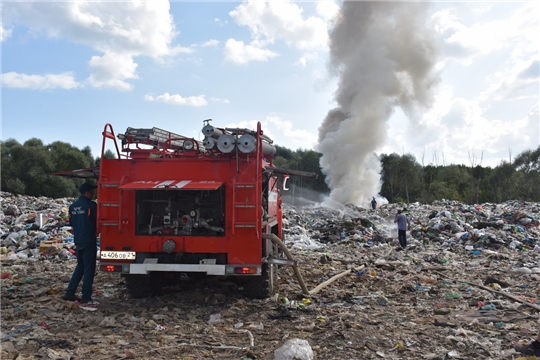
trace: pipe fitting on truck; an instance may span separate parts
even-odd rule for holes
[[[209,225],[205,219],[201,218],[199,220],[199,226],[213,231],[216,232],[224,233],[225,231],[226,230],[222,227],[213,226]]]

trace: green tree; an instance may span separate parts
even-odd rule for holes
[[[312,201],[318,201],[321,194],[327,194],[329,189],[325,181],[325,177],[321,170],[320,163],[320,157],[323,155],[313,150],[308,150],[300,149],[293,151],[284,147],[276,146],[277,151],[273,162],[276,167],[293,170],[309,172],[317,174],[317,178],[310,178],[299,176],[291,176],[290,181],[290,190],[286,198],[295,204],[298,197]]]
[[[463,165],[450,165],[445,167],[439,172],[438,176],[439,176],[438,180],[446,184],[447,186],[443,196],[444,198],[453,200],[464,201],[468,198],[468,194],[470,186],[471,176],[468,168]]]
[[[434,200],[439,197],[433,195],[439,191],[434,187],[435,178],[436,179],[439,171],[442,167],[438,166],[428,165],[423,168],[423,175],[424,179],[423,184],[424,184],[419,200],[423,203],[430,203]]]
[[[519,187],[519,198],[523,200],[534,201],[540,200],[540,191],[539,187],[540,181],[540,146],[535,150],[527,150],[519,154],[514,160],[513,165],[516,171],[518,171],[522,173],[521,183]]]
[[[382,169],[381,174],[382,185],[380,193],[390,202],[395,202],[397,196],[400,196],[399,181],[399,154],[394,153],[387,155],[382,153],[379,157],[381,164]]]
[[[492,189],[492,194],[494,197],[493,201],[500,203],[509,199],[514,199],[516,194],[515,182],[515,178],[514,176],[516,172],[514,168],[511,164],[506,161],[502,161],[493,171],[489,179],[489,183]]]
[[[399,163],[399,170],[401,178],[401,185],[404,191],[407,203],[410,203],[412,198],[414,202],[418,197],[421,191],[421,185],[422,167],[416,162],[415,157],[411,154],[405,154],[400,157]]]
[[[416,162],[415,157],[411,154],[400,155],[393,153],[389,155],[383,154],[379,157],[382,168],[381,176],[383,183],[380,194],[391,202],[395,202],[398,198],[403,199],[408,203],[416,201],[420,197],[422,190],[422,167]]]
[[[280,145],[275,145],[276,151],[276,157],[280,157],[288,161],[293,159],[296,155],[295,152],[285,147],[279,146]]]
[[[57,141],[45,146],[41,139],[33,138],[28,140],[22,145],[12,138],[1,143],[2,157],[2,190],[14,193],[37,196],[57,197],[77,196],[77,188],[84,180],[53,176],[55,172],[81,168],[90,167],[94,164],[89,146],[81,151],[67,143]]]
[[[95,162],[92,157],[90,148],[86,147],[85,149],[81,150],[65,142],[56,141],[47,146],[52,158],[54,170],[57,171],[64,171],[74,169],[90,167],[94,166]]]
[[[17,189],[17,193],[24,193],[24,184],[21,180],[14,177],[13,174],[13,159],[11,155],[11,148],[22,145],[19,142],[11,138],[1,143],[0,147],[1,151],[1,169],[0,167],[1,175],[1,189],[4,191],[12,191],[9,189]]]
[[[9,150],[9,155],[11,158],[11,171],[7,176],[7,180],[11,180],[9,183],[6,181],[7,189],[5,190],[13,192],[22,190],[21,188],[17,189],[10,189],[9,186],[12,186],[20,180],[24,185],[24,190],[23,194],[35,196],[43,196],[47,195],[44,188],[51,175],[54,170],[53,163],[51,156],[41,140],[34,138],[28,140],[21,146],[12,146]]]

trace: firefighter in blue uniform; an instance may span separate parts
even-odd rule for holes
[[[73,301],[77,300],[81,303],[92,303],[92,287],[95,274],[97,249],[97,236],[96,232],[97,220],[97,204],[93,200],[95,186],[85,183],[80,186],[79,191],[81,195],[69,208],[69,222],[73,229],[77,260],[77,265],[74,271],[63,299]],[[78,286],[82,279],[83,283],[82,290],[82,300],[75,295]]]

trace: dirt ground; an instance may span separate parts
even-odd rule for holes
[[[303,296],[291,268],[280,268],[279,293],[270,299],[252,300],[244,297],[236,284],[222,279],[186,280],[180,285],[164,288],[161,295],[139,300],[130,298],[126,292],[123,279],[116,275],[100,273],[96,276],[94,298],[101,303],[97,311],[82,310],[75,304],[61,299],[74,266],[74,260],[3,261],[2,267],[12,269],[14,277],[2,280],[2,359],[115,359],[126,358],[149,359],[274,359],[274,351],[292,338],[307,339],[316,359],[510,359],[519,357],[512,348],[513,342],[533,339],[538,327],[538,311],[522,302],[537,303],[539,275],[519,274],[509,277],[507,269],[515,256],[511,254],[494,254],[480,258],[481,267],[467,268],[472,256],[460,251],[440,252],[415,250],[399,251],[389,248],[372,250],[331,244],[323,249],[297,251],[296,255],[309,290],[344,270],[361,265],[367,266],[360,272],[353,271],[310,297]],[[489,277],[506,286],[501,293],[488,286],[491,291],[471,284],[481,285]],[[434,257],[451,259],[452,263],[433,262]],[[500,293],[519,297],[523,302],[513,300]],[[531,260],[538,261],[538,254],[528,254]]]
[[[75,265],[75,258],[41,257],[25,259],[7,259],[7,255],[1,255],[1,359],[290,359],[279,352],[294,339],[306,340],[298,359],[529,359],[515,352],[514,343],[533,341],[538,330],[540,255],[534,244],[538,239],[538,224],[522,229],[510,224],[509,211],[501,212],[500,218],[508,222],[507,230],[495,228],[490,236],[480,237],[467,245],[449,227],[429,229],[430,209],[418,209],[415,227],[421,236],[404,251],[398,248],[391,226],[384,223],[394,213],[393,209],[378,209],[371,219],[380,221],[379,227],[389,227],[378,235],[367,228],[369,222],[365,218],[345,221],[316,209],[313,213],[288,213],[288,237],[301,236],[327,241],[322,247],[295,246],[288,242],[309,290],[345,271],[349,273],[310,296],[304,295],[291,267],[280,267],[278,292],[271,298],[256,300],[245,297],[236,283],[220,278],[185,279],[178,285],[164,288],[160,295],[142,299],[133,299],[126,292],[124,279],[117,275],[98,272],[94,284],[94,299],[101,303],[95,311],[83,310],[75,303],[61,300]],[[510,248],[521,230],[529,241],[528,247]],[[539,205],[536,210],[528,217],[537,219]],[[470,226],[468,234],[476,235]]]

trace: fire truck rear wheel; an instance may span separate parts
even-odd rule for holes
[[[145,298],[154,295],[158,294],[161,290],[161,284],[160,277],[153,274],[154,275],[126,275],[125,279],[126,281],[126,286],[129,293],[133,298]]]
[[[246,297],[256,299],[262,299],[266,298],[270,296],[275,292],[277,285],[277,265],[263,264],[262,268],[262,272],[261,276],[260,276],[242,280],[243,289],[244,289],[243,293]]]

